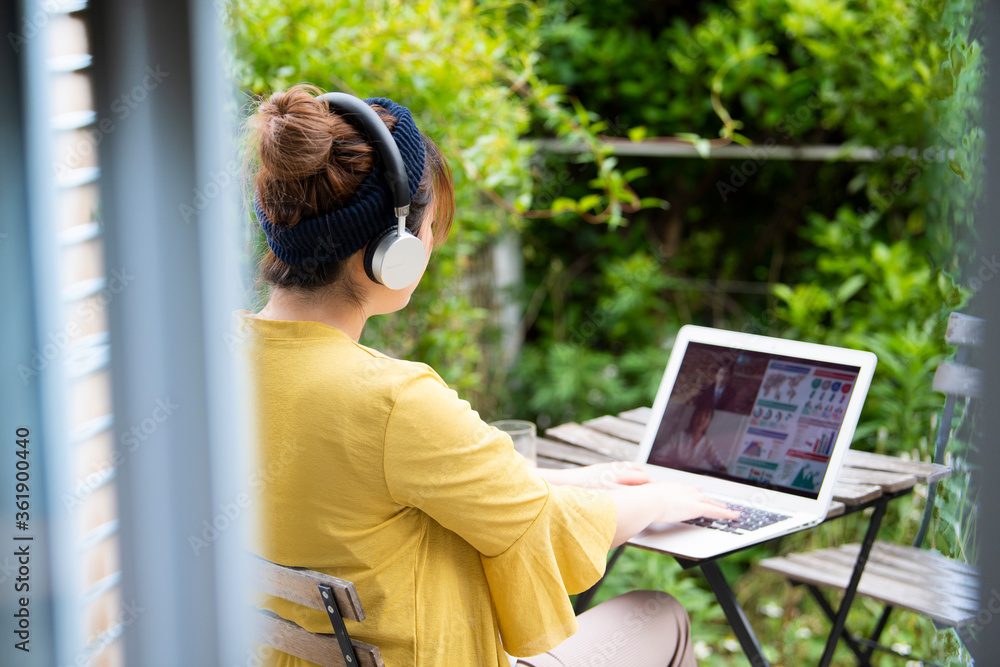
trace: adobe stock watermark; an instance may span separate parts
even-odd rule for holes
[[[31,39],[38,35],[41,30],[45,28],[53,14],[59,14],[63,3],[58,0],[45,0],[33,14],[22,16],[20,29],[18,33],[9,32],[6,37],[16,55],[20,52],[21,48]]]
[[[6,555],[0,565],[0,584],[5,583],[17,570],[17,564],[13,561],[11,555]]]
[[[265,644],[259,644],[254,648],[248,647],[246,653],[246,660],[241,664],[236,663],[232,667],[261,667],[268,662],[268,659],[275,654],[275,649]]]
[[[601,328],[607,324],[609,320],[622,314],[625,307],[620,299],[615,299],[609,307],[599,306],[587,310],[583,316],[583,320],[579,326],[570,328],[568,339],[570,343],[577,345],[585,345]],[[648,264],[641,267],[633,274],[634,282],[641,284],[646,283],[662,266],[659,259],[657,264]]]
[[[1000,264],[997,259],[995,254],[988,258],[982,256],[974,276],[969,279],[968,284],[969,288],[974,292],[978,292],[986,282],[989,282],[1000,270]]]
[[[237,182],[241,167],[237,160],[232,159],[221,169],[212,173],[208,181],[201,186],[193,188],[192,200],[178,204],[178,212],[187,225],[196,219],[197,214],[204,210],[209,204],[213,200],[221,194],[231,185]]]
[[[129,117],[170,74],[161,70],[159,63],[155,66],[146,66],[144,78],[131,89],[123,93],[112,101],[110,109],[115,117],[105,116],[95,123],[93,129],[86,132],[82,136],[54,166],[57,178],[63,178],[72,170],[80,167],[86,158],[95,153],[103,140],[117,129],[119,123]]]
[[[28,361],[17,365],[16,369],[24,385],[28,386],[30,380],[44,372],[60,353],[67,349],[82,330],[76,318],[88,322],[97,317],[97,309],[92,301],[86,299],[77,307],[74,318],[70,318],[66,325],[59,331],[49,333],[40,348],[33,348]],[[92,296],[101,307],[105,307],[135,279],[134,275],[128,273],[126,266],[112,271],[105,287]]]
[[[867,227],[889,210],[897,198],[906,192],[910,182],[927,169],[930,164],[943,162],[948,159],[949,155],[952,151],[939,147],[932,146],[922,150],[898,148],[889,152],[886,157],[905,159],[905,166],[902,174],[891,183],[888,189],[876,192],[871,200],[871,206],[866,210],[860,207],[856,209],[862,228]]]
[[[124,462],[128,454],[133,453],[155,433],[180,407],[167,396],[166,398],[157,398],[149,416],[127,430],[121,432],[119,438],[120,447],[115,447],[110,458],[98,464],[95,470],[84,478],[78,481],[72,493],[62,493],[62,501],[67,510],[72,511],[82,504],[85,499],[91,495],[114,475],[114,470]]]
[[[1000,614],[1000,590],[995,588],[990,591],[990,598],[980,609],[976,615],[975,620],[968,627],[963,629],[971,632],[977,635],[986,629],[992,622],[997,614]]]
[[[717,16],[713,16],[697,26],[706,28],[703,30],[693,30],[699,34],[695,36],[689,33],[682,44],[684,55],[693,60],[704,57],[705,49],[714,45],[713,39],[717,39],[723,36],[726,32],[727,25],[733,22],[737,15],[731,8],[725,8]]]
[[[780,146],[773,136],[768,138],[760,145],[756,145],[750,148],[750,157],[744,160],[738,165],[731,165],[728,179],[716,181],[717,191],[722,201],[726,203],[731,195],[739,191]],[[814,90],[806,100],[776,123],[774,129],[777,135],[787,140],[823,107],[818,92]]]
[[[60,667],[86,667],[91,664],[95,657],[109,645],[119,638],[123,633],[124,629],[129,626],[145,611],[145,607],[139,607],[134,599],[129,602],[121,602],[118,612],[109,629],[99,636],[82,651],[77,654],[73,662]]]
[[[211,517],[202,520],[201,525],[188,535],[188,543],[196,557],[220,539],[225,532],[234,525],[249,511],[257,497],[264,495],[267,491],[267,486],[282,475],[289,466],[300,460],[302,446],[298,445],[293,449],[284,450],[275,460],[269,461],[269,465],[261,465],[249,476],[246,486],[250,491],[240,491],[230,500],[219,504]]]

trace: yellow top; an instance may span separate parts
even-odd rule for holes
[[[508,665],[503,649],[515,656],[537,655],[559,644],[578,628],[568,597],[589,587],[601,577],[616,525],[615,507],[606,493],[545,483],[514,450],[509,436],[489,426],[427,365],[394,359],[359,344],[337,329],[317,322],[263,320],[239,310],[239,335],[251,375],[258,447],[254,502],[259,522],[258,553],[270,561],[322,571],[354,582],[367,617],[362,623],[346,621],[350,636],[378,646],[388,666],[470,665]],[[261,605],[313,632],[332,632],[327,615],[271,597]],[[281,653],[281,665],[307,665]]]

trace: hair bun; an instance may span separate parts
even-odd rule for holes
[[[288,181],[302,179],[316,174],[327,168],[333,143],[333,137],[331,123],[333,119],[323,103],[307,90],[303,88],[294,88],[285,92],[276,92],[259,108],[258,127],[262,165],[277,179]]]

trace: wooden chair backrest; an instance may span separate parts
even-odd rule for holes
[[[326,613],[326,604],[318,586],[326,586],[332,590],[337,609],[344,619],[361,622],[365,619],[365,614],[353,583],[315,571],[279,565],[250,554],[251,587],[255,590]],[[347,663],[335,634],[313,633],[266,610],[258,610],[253,636],[259,643],[326,667],[385,667],[378,647],[350,639],[358,665]]]
[[[982,371],[965,364],[970,349],[982,346],[985,341],[985,323],[981,319],[953,312],[950,317],[945,338],[946,342],[959,348],[954,362],[943,362],[938,366],[933,382],[934,389],[944,392],[950,398],[954,396],[975,398],[979,396],[982,383]]]
[[[981,347],[985,341],[985,323],[982,319],[953,312],[950,317],[945,337],[947,343],[958,347],[954,361],[943,362],[938,366],[933,379],[933,388],[946,394],[946,399],[939,423],[935,448],[934,463],[943,463],[945,450],[951,438],[951,431],[957,398],[975,398],[979,396],[982,383],[982,371],[965,364],[972,348]],[[913,547],[920,547],[929,529],[933,514],[937,482],[930,484],[921,524],[913,542]]]

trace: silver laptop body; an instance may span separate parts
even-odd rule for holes
[[[839,467],[850,445],[877,360],[873,353],[694,326],[684,326],[677,335],[637,456],[654,480],[696,486],[712,497],[741,507],[744,517],[740,522],[695,521],[690,523],[654,524],[628,542],[689,559],[706,559],[818,524],[828,513]]]

